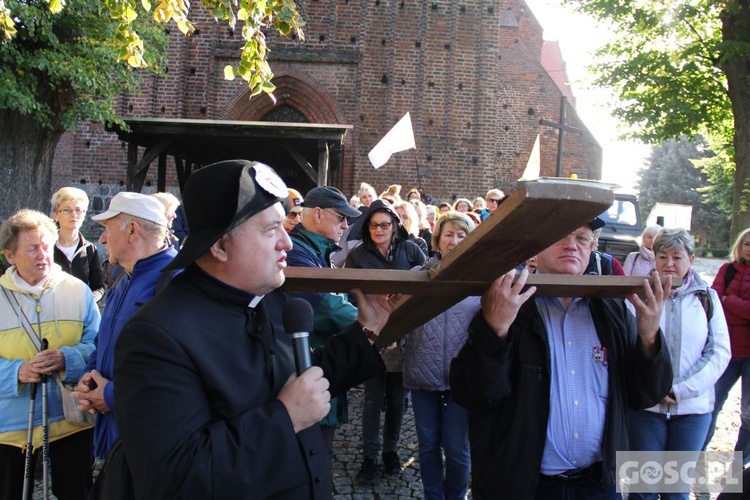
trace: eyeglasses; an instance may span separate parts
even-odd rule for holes
[[[65,208],[60,210],[59,211],[59,212],[64,214],[64,215],[68,216],[74,213],[76,214],[74,215],[81,215],[86,213],[88,209],[83,209],[77,208],[75,209]]]
[[[570,237],[573,237],[576,243],[580,248],[584,248],[590,245],[594,238],[593,233],[581,232],[575,232],[569,234],[560,240],[557,244],[561,245],[566,243]]]
[[[287,214],[287,218],[289,219],[293,219],[301,217],[301,212],[290,212]]]
[[[500,204],[502,200],[501,199],[489,198],[488,197],[487,202],[491,202],[496,204]]]
[[[332,209],[322,209],[331,213],[337,218],[339,223],[343,223],[346,218],[346,215],[340,213]]]
[[[383,231],[387,231],[392,226],[392,222],[385,222],[381,223],[371,223],[369,224],[369,228],[374,231],[378,229],[379,228],[383,230]]]

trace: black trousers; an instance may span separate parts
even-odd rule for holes
[[[49,444],[50,461],[51,491],[59,500],[79,500],[86,499],[91,489],[92,483],[93,441],[93,427]],[[25,455],[19,447],[5,445],[0,445],[0,500],[18,500],[22,498],[24,477]],[[32,457],[32,472],[36,467],[36,463],[41,460],[42,451],[41,447],[34,450]],[[29,497],[33,491],[33,481]]]

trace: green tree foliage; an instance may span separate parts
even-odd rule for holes
[[[267,61],[267,50],[264,29],[273,28],[284,36],[293,35],[301,40],[305,38],[302,29],[304,23],[293,0],[203,0],[203,5],[219,20],[227,21],[234,30],[238,21],[242,24],[240,31],[245,43],[240,52],[237,67],[227,66],[224,71],[227,78],[234,78],[235,72],[247,81],[253,96],[263,92],[271,92],[275,89],[271,81],[273,75]],[[150,23],[165,23],[174,22],[183,34],[189,35],[195,30],[189,20],[189,0],[158,0],[156,6],[152,7],[151,0],[99,0],[100,16],[104,15],[116,22],[113,40],[118,59],[135,68],[143,68],[149,66],[148,43],[144,43],[143,30]],[[64,11],[65,0],[0,0],[0,42],[10,43],[17,35],[19,26],[23,28],[33,23],[39,15],[57,15]]]
[[[720,202],[703,189],[707,182],[707,176],[696,166],[696,162],[707,162],[717,158],[707,147],[706,141],[698,135],[693,141],[683,137],[678,140],[666,140],[659,146],[653,147],[647,167],[640,172],[640,178],[637,186],[642,215],[644,220],[657,202],[690,205],[693,209],[692,214],[691,231],[700,245],[706,248],[727,247],[729,228],[729,212],[721,209]]]
[[[101,4],[98,0],[77,0],[61,12],[53,15],[47,3],[11,0],[7,4],[16,15],[18,22],[14,25],[16,30],[13,40],[0,45],[0,108],[34,120],[44,127],[54,131],[73,128],[79,120],[90,119],[101,122],[118,120],[112,107],[113,99],[124,91],[134,90],[140,81],[140,74],[118,60],[122,42],[117,38],[118,22],[106,16],[102,17]],[[158,56],[165,54],[166,40],[161,29],[153,23],[143,23],[134,19],[134,24],[154,49],[144,59],[155,72],[159,70]]]
[[[750,0],[637,0],[624,2],[620,0],[573,0],[576,6],[608,26],[613,35],[611,41],[599,50],[596,64],[592,66],[598,84],[614,90],[620,101],[614,114],[632,126],[631,135],[651,143],[683,135],[690,136],[700,133],[716,141],[733,144],[727,151],[735,168],[731,233],[735,234],[750,224],[750,179],[750,96],[747,71],[750,67]]]
[[[166,40],[164,32],[168,23],[175,25],[187,36],[194,30],[189,20],[189,2],[182,0],[158,0],[152,7],[151,0],[72,0],[66,5],[65,0],[0,0],[0,151],[4,152],[0,157],[0,219],[23,206],[46,210],[50,196],[52,160],[57,143],[64,130],[73,129],[79,121],[118,122],[120,118],[112,107],[115,99],[123,93],[136,89],[145,68],[159,72],[159,61],[165,56]],[[236,74],[247,81],[251,95],[273,91],[272,73],[268,64],[264,30],[274,29],[281,34],[303,39],[302,22],[293,0],[203,0],[203,5],[218,19],[240,29],[245,44],[237,47],[237,63],[224,69],[225,76],[232,79]]]

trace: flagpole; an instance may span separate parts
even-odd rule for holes
[[[420,192],[421,194],[422,192],[421,175],[419,166],[418,153],[415,147],[414,151],[415,157],[415,161],[417,177],[417,186]]]

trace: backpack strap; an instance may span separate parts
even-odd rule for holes
[[[713,314],[713,302],[707,288],[697,292],[702,305],[706,314],[709,325],[710,330],[710,322],[712,318]]]
[[[726,293],[726,290],[733,280],[735,275],[736,275],[737,271],[733,263],[730,262],[725,272],[724,279],[724,289]]]

